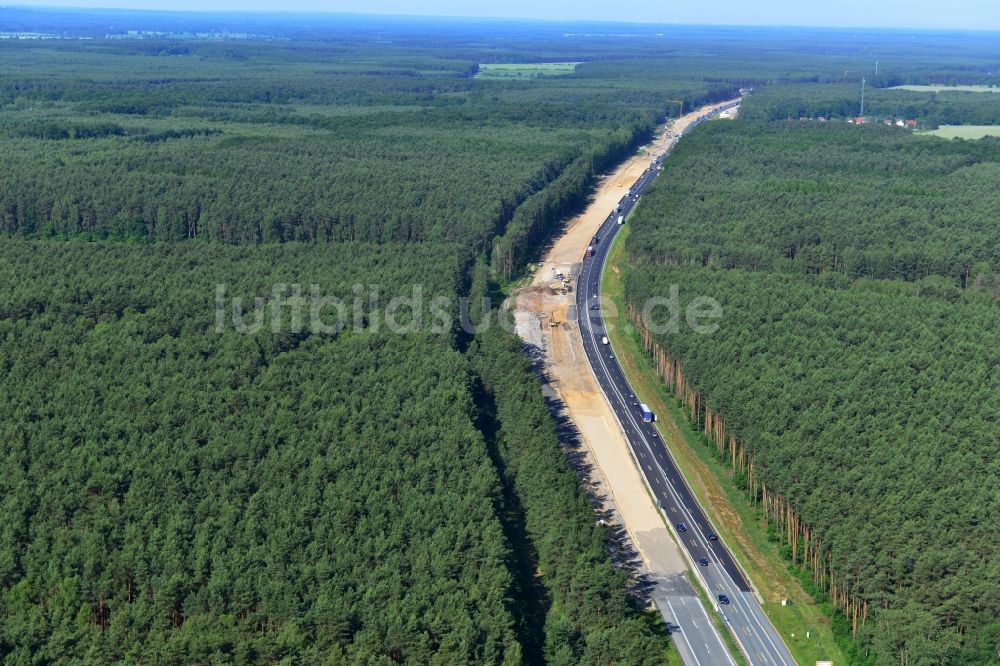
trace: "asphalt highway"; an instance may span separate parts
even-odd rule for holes
[[[633,391],[627,382],[610,345],[603,343],[604,325],[600,280],[611,242],[620,229],[619,216],[627,217],[658,172],[658,168],[670,151],[656,159],[620,202],[617,210],[610,213],[597,234],[599,241],[593,245],[594,257],[584,257],[577,282],[576,303],[579,326],[588,360],[624,431],[635,459],[668,523],[686,552],[693,570],[711,593],[714,607],[708,611],[720,614],[751,664],[793,666],[794,660],[754,595],[743,574],[720,539],[714,538],[715,531],[689,489],[653,424],[643,420]],[[670,597],[656,600],[662,611],[664,602],[675,617],[671,633],[684,661],[692,666],[705,666],[732,663],[705,615],[706,611],[695,597],[682,594],[681,609],[673,608]],[[725,107],[703,117],[707,118],[730,107]],[[723,603],[719,596],[724,594],[729,603]],[[691,131],[700,119],[684,130]]]

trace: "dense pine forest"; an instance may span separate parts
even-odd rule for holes
[[[658,215],[657,225],[638,219],[642,233],[630,237],[634,253],[645,261],[813,274],[832,273],[851,278],[925,280],[930,288],[965,287],[989,276],[1000,263],[1000,228],[993,217],[1000,204],[1000,194],[995,186],[1000,176],[1000,141],[992,137],[979,141],[947,142],[935,137],[916,137],[905,129],[883,127],[861,128],[843,123],[822,127],[815,123],[761,125],[714,123],[687,138],[670,163],[670,185],[653,190],[645,201]]]
[[[860,42],[854,34],[811,31],[641,27],[622,40],[620,26],[361,18],[3,9],[0,31],[43,32],[52,40],[0,40],[0,453],[0,663],[659,664],[667,657],[666,631],[630,592],[636,583],[610,559],[610,534],[596,520],[516,337],[496,327],[474,335],[458,328],[460,298],[501,297],[569,214],[581,207],[599,174],[632,152],[666,118],[749,87],[848,84],[880,49],[902,82],[990,82],[990,40],[938,36],[928,45],[890,34]],[[822,215],[807,234],[792,234],[780,223],[761,227],[750,252],[739,251],[736,231],[658,235],[654,211],[682,197],[663,190],[638,219],[634,258],[657,268],[629,293],[655,292],[664,279],[703,279],[700,264],[737,266],[754,256],[761,270],[786,272],[800,286],[782,296],[802,301],[821,288],[846,318],[860,299],[889,303],[909,314],[879,320],[900,335],[883,337],[873,356],[908,344],[925,379],[943,377],[953,397],[894,429],[921,465],[980,466],[963,484],[939,496],[876,439],[863,441],[897,485],[885,496],[897,502],[916,488],[934,501],[937,516],[963,507],[947,528],[962,554],[912,514],[894,536],[911,555],[861,547],[851,526],[887,523],[882,503],[835,530],[829,508],[847,506],[854,487],[844,481],[836,498],[805,512],[801,479],[824,479],[839,461],[768,479],[821,536],[846,593],[873,608],[863,638],[887,655],[921,634],[974,664],[996,598],[986,586],[957,590],[966,580],[996,578],[996,562],[972,539],[990,524],[990,395],[962,404],[971,377],[990,377],[991,280],[996,238],[963,222],[991,206],[996,144],[937,149],[891,134],[865,134],[874,157],[849,163],[916,208],[923,196],[941,209],[918,228],[948,240],[880,230],[884,217],[867,217],[864,245]],[[771,432],[770,401],[746,416],[746,447],[757,437],[790,443],[759,454],[764,469],[807,462],[810,442]],[[898,422],[903,407],[875,418],[872,406],[888,402],[875,382],[810,422],[811,434],[852,408],[866,428]],[[481,63],[579,62],[569,74],[506,80],[478,76]],[[780,157],[781,131],[751,139],[719,132],[735,160],[758,144]],[[926,301],[939,320],[914,342],[901,329]],[[436,311],[406,309],[388,326],[389,304],[417,288]],[[824,189],[807,183],[782,188],[803,211]],[[943,352],[933,344],[956,321],[968,346]],[[675,353],[701,354],[705,382],[723,360],[691,344]],[[805,406],[826,388],[782,383]],[[886,173],[895,150],[912,150],[907,171]],[[695,133],[679,156],[694,168],[703,136]],[[810,167],[823,135],[798,137]],[[343,327],[316,327],[335,312],[334,299],[347,309]],[[852,137],[832,135],[839,160],[851,160]],[[728,197],[731,215],[747,200],[714,190],[709,198]],[[948,360],[980,373],[950,377]],[[954,429],[951,441],[929,436],[943,423]],[[907,404],[918,414],[924,395],[915,389]],[[770,358],[796,358],[776,342]],[[874,277],[857,293],[850,280]],[[743,187],[759,174],[746,164]],[[868,339],[844,332],[846,346]],[[839,364],[847,347],[828,352]]]
[[[627,596],[625,575],[610,568],[603,533],[564,458],[535,380],[508,334],[498,330],[474,343],[475,353],[466,359],[447,336],[347,328],[335,336],[216,329],[214,287],[222,279],[233,294],[260,294],[292,273],[306,282],[347,286],[355,276],[377,274],[401,292],[417,281],[440,295],[455,289],[439,248],[352,244],[255,248],[183,244],[134,245],[6,240],[2,247],[5,291],[2,304],[3,506],[2,579],[4,583],[0,645],[9,663],[77,659],[94,663],[181,662],[262,663],[281,661],[520,663],[530,650],[555,663],[594,663],[630,654],[629,663],[658,663],[664,644]],[[366,294],[365,316],[372,319],[376,308]]]
[[[448,663],[657,664],[666,659],[666,632],[630,592],[637,582],[611,562],[609,540],[567,459],[533,373],[514,336],[496,328],[474,337],[458,328],[460,296],[479,300],[522,269],[563,216],[580,206],[598,173],[626,155],[686,99],[693,105],[734,94],[737,83],[691,76],[652,86],[645,62],[585,63],[601,54],[558,43],[558,58],[584,62],[573,76],[536,82],[476,79],[478,63],[498,55],[474,30],[447,39],[432,28],[387,20],[389,35],[370,26],[326,27],[310,41],[283,25],[272,39],[241,42],[175,39],[0,43],[1,271],[6,288],[0,298],[0,516],[0,660],[4,663]],[[546,36],[515,40],[494,26],[486,41],[512,43],[507,59],[546,57]],[[416,293],[420,312],[404,307],[389,322],[393,299]],[[653,59],[661,75],[670,63]]]
[[[821,599],[842,610],[836,625],[854,639],[853,658],[858,664],[990,664],[998,661],[998,525],[1000,473],[997,456],[1000,383],[998,349],[996,184],[1000,169],[1000,144],[993,139],[951,142],[895,128],[766,120],[755,91],[740,121],[710,123],[686,137],[637,211],[626,247],[633,269],[626,278],[627,298],[637,312],[643,303],[678,286],[684,301],[707,295],[720,302],[724,316],[717,331],[703,336],[683,326],[654,333],[650,322],[634,317],[645,345],[710,446],[742,482],[772,534]],[[801,86],[797,94],[809,98],[810,86]]]

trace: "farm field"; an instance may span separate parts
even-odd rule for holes
[[[923,133],[929,135],[944,138],[978,139],[989,136],[1000,136],[1000,125],[942,125],[935,130],[931,130]]]
[[[573,73],[580,62],[566,62],[562,63],[490,63],[480,64],[477,78],[531,78],[565,76]]]
[[[973,93],[985,92],[1000,93],[1000,87],[980,85],[956,85],[952,86],[944,85],[902,85],[900,86],[895,86],[891,89],[919,92],[975,92]]]

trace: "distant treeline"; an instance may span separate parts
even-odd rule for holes
[[[942,125],[1000,125],[1000,94],[969,92],[927,92],[873,87],[868,85],[865,92],[864,115],[882,119],[917,119],[922,127],[932,128]],[[855,84],[782,86],[767,86],[755,91],[742,107],[743,119],[754,121],[813,119],[823,118],[843,120],[861,115],[861,89],[860,77]]]
[[[598,67],[566,80],[538,82],[480,81],[462,75],[463,63],[409,50],[381,58],[364,48],[332,61],[333,47],[295,48],[263,44],[242,45],[242,60],[205,43],[192,46],[197,60],[162,63],[131,44],[81,46],[71,42],[47,45],[47,76],[37,76],[37,50],[10,47],[12,74],[0,82],[0,140],[10,157],[0,178],[0,230],[28,237],[78,237],[140,241],[208,240],[232,243],[307,242],[457,242],[468,249],[467,259],[490,252],[499,276],[507,278],[530,258],[549,228],[583,201],[597,174],[649,136],[652,126],[680,108],[668,100],[684,96],[690,105],[734,95],[734,85],[683,80],[652,89],[649,74],[632,62],[616,70]],[[86,81],[77,77],[78,62],[90,63],[94,73]]]

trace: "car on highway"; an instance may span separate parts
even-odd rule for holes
[[[723,594],[719,594],[718,597],[719,602],[724,605],[728,605],[730,604],[730,600],[727,595]]]
[[[599,310],[600,308],[599,304],[593,304],[590,306],[590,310]]]
[[[707,539],[711,541],[716,541],[718,540],[718,536],[714,533],[708,533],[707,535]]]
[[[685,532],[688,530],[687,529],[684,523],[677,523],[676,527],[679,532]]]
[[[706,567],[709,565],[709,561],[707,558],[703,557],[699,559],[699,564],[702,566]]]

